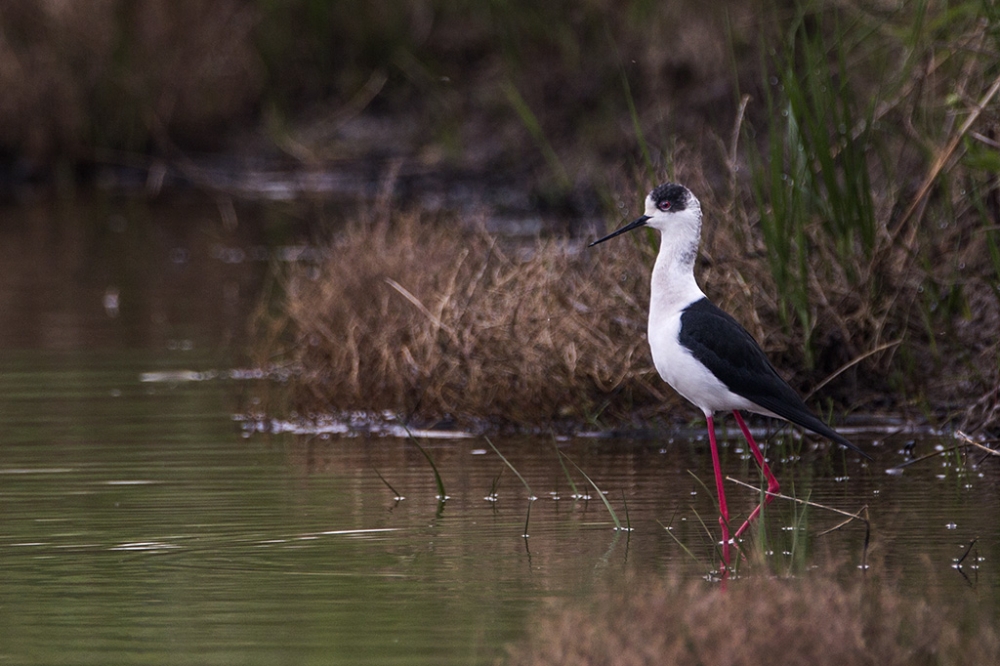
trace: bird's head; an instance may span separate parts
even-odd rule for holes
[[[643,226],[648,226],[663,232],[675,230],[678,226],[692,228],[696,237],[700,233],[701,211],[700,203],[690,190],[681,184],[665,183],[652,190],[646,197],[644,214],[632,222],[612,233],[591,243],[591,247],[621,234]]]

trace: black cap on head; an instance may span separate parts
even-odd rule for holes
[[[655,188],[650,195],[655,206],[662,211],[670,210],[672,212],[679,212],[686,209],[688,202],[688,192],[687,188],[681,185],[672,183],[665,183]]]

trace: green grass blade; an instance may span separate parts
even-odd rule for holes
[[[373,470],[378,477],[389,489],[394,495],[394,499],[397,501],[401,501],[405,499],[383,476],[378,470],[379,469],[373,467]]]
[[[583,476],[591,485],[595,490],[609,512],[615,525],[615,530],[622,530],[624,529],[613,508],[602,491],[592,479],[571,459],[560,451],[559,454],[571,463]]]
[[[495,501],[498,495],[498,491],[499,483],[503,474],[504,468],[500,468],[500,472],[493,478],[491,485],[491,489],[488,498]]]
[[[534,139],[545,160],[561,186],[568,191],[571,187],[571,181],[557,154],[545,135],[540,122],[514,84],[509,81],[503,84],[503,90],[509,102],[525,127]]]
[[[665,525],[661,522],[657,521],[664,529],[667,533],[683,551],[684,553],[700,566],[704,566],[704,563],[695,556],[693,552],[673,533],[671,525]]]
[[[573,497],[576,498],[581,497],[577,487],[570,474],[563,460],[562,454],[557,447],[553,444],[554,449],[557,454],[557,458],[569,484]]]
[[[443,502],[448,499],[443,482],[442,478],[432,458],[426,450],[420,444],[407,427],[404,425],[404,427],[410,440],[424,456],[432,468],[438,492],[438,499]]]
[[[537,499],[531,490],[530,486],[524,478],[518,471],[497,448],[488,437],[484,438],[489,445],[507,466],[517,477],[522,483],[527,490],[531,500]]]
[[[643,157],[644,165],[650,180],[655,180],[657,175],[655,165],[651,156],[651,152],[642,129],[641,124],[635,102],[627,76],[623,68],[621,75],[622,82],[629,113],[636,139]]]
[[[621,494],[625,513],[626,525],[626,530],[630,532],[632,531],[629,514],[626,496],[625,495],[624,490],[621,490]]]

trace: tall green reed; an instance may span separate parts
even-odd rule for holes
[[[870,260],[875,248],[878,226],[870,169],[873,150],[872,120],[876,101],[861,102],[852,87],[853,80],[845,54],[850,41],[846,29],[835,16],[830,31],[818,29],[807,20],[810,16],[801,5],[778,51],[773,54],[773,63],[762,65],[762,72],[772,72],[764,84],[766,109],[765,145],[760,149],[752,140],[747,141],[752,174],[752,190],[771,271],[784,298],[778,312],[787,327],[794,317],[806,332],[807,343],[815,324],[809,292],[816,259],[812,239],[817,225],[834,249],[834,256],[851,282],[859,279],[858,256]],[[806,344],[807,364],[812,364],[811,349]]]

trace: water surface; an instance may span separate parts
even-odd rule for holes
[[[235,418],[244,408],[249,385],[230,376],[267,261],[254,231],[224,229],[213,206],[147,209],[106,203],[72,210],[6,210],[0,239],[0,664],[196,663],[491,664],[551,599],[587,600],[594,591],[645,577],[712,578],[718,534],[707,446],[700,438],[623,439],[545,436],[491,439],[529,485],[530,493],[483,438],[420,440],[440,471],[448,499],[442,503],[429,463],[409,439],[293,434]],[[807,572],[834,565],[861,577],[865,561],[915,594],[931,587],[943,596],[992,605],[998,592],[1000,473],[993,459],[974,465],[955,456],[925,461],[892,476],[884,470],[903,461],[908,443],[918,455],[954,441],[903,435],[854,438],[878,459],[865,465],[852,454],[815,452],[781,436],[769,453],[785,493],[852,513],[868,506],[870,543],[860,520],[823,535],[845,519],[839,514],[778,499],[766,514],[762,562],[743,563],[741,575]],[[759,479],[737,436],[729,435],[723,456],[727,474],[757,484]],[[758,496],[732,483],[728,489],[733,520],[743,520]],[[603,492],[625,530],[619,530],[588,476]],[[961,573],[952,566],[978,536]],[[79,227],[66,223],[70,213],[90,220]]]

